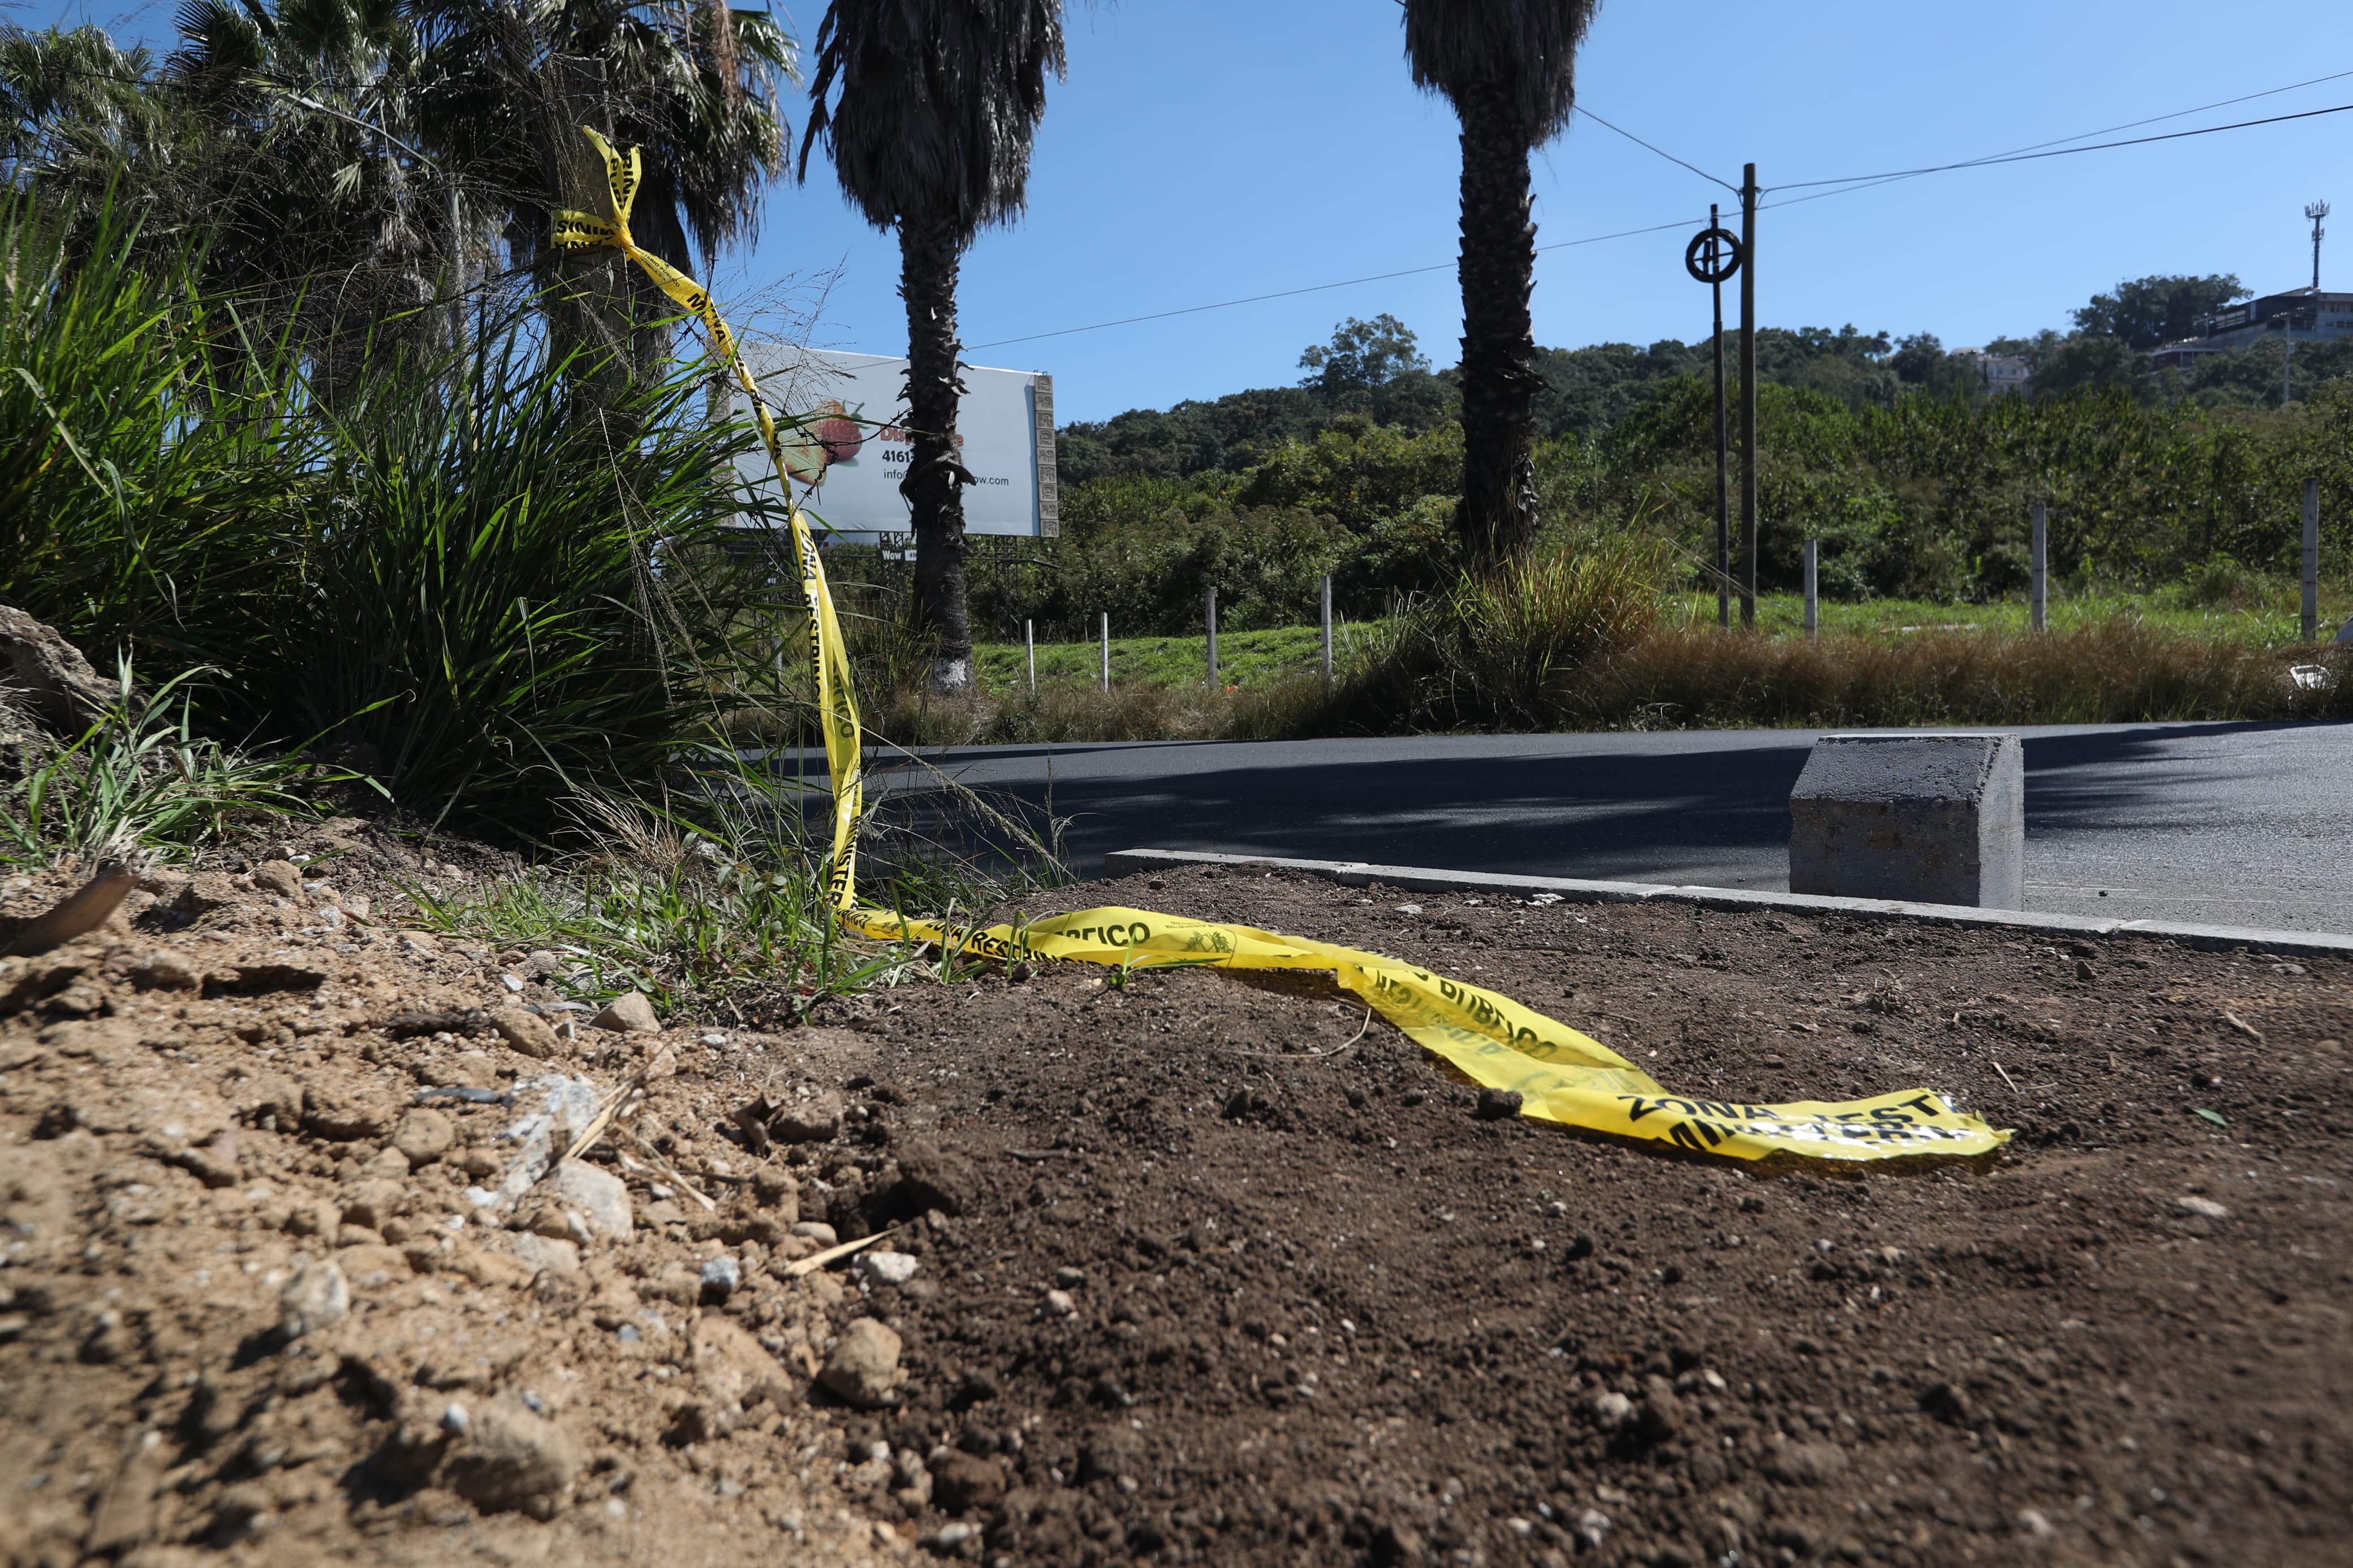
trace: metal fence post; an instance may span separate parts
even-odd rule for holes
[[[1332,577],[1327,574],[1322,576],[1320,592],[1322,671],[1324,683],[1328,686],[1333,679],[1333,645],[1334,639]]]
[[[2039,500],[2033,504],[2031,516],[2030,613],[2031,629],[2038,634],[2047,629],[2048,591],[2046,504]]]
[[[1101,688],[1107,694],[1111,689],[1111,654],[1108,618],[1106,611],[1101,615]]]
[[[2306,479],[2303,496],[2302,626],[2302,642],[2311,644],[2317,640],[2318,616],[2319,503],[2317,477]]]
[[[1818,580],[1819,540],[1809,537],[1804,542],[1803,552],[1804,599],[1804,632],[1809,640],[1816,639],[1819,630],[1819,584]]]
[[[1029,689],[1033,696],[1037,689],[1037,670],[1034,635],[1034,620],[1025,619],[1025,644]]]
[[[1213,586],[1208,589],[1206,598],[1207,658],[1208,682],[1213,689],[1219,685],[1219,675],[1217,589]]]

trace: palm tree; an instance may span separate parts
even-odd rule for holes
[[[1531,314],[1535,229],[1530,219],[1530,154],[1566,126],[1574,100],[1574,61],[1596,9],[1596,0],[1403,0],[1406,50],[1417,85],[1448,97],[1461,125],[1460,279],[1464,315],[1461,371],[1465,470],[1456,531],[1471,561],[1492,562],[1532,549],[1537,519],[1532,461],[1534,395],[1544,384],[1535,368]]]
[[[786,168],[788,132],[778,98],[781,83],[797,80],[797,45],[770,13],[733,10],[722,0],[681,6],[620,0],[409,0],[424,42],[417,97],[427,142],[453,163],[501,217],[515,263],[545,278],[554,258],[548,238],[550,209],[563,205],[551,174],[562,160],[582,155],[576,101],[566,99],[562,68],[586,61],[599,79],[593,112],[615,143],[643,149],[646,181],[636,200],[633,227],[638,242],[678,268],[706,278],[723,245],[757,239],[760,191]],[[614,272],[634,294],[631,313],[638,324],[669,317],[676,311],[632,267]],[[640,363],[667,355],[667,334],[638,331],[634,353]]]
[[[1010,220],[1024,205],[1032,143],[1044,110],[1047,74],[1060,78],[1065,67],[1060,0],[832,0],[819,28],[811,112],[799,159],[804,180],[811,146],[825,140],[844,193],[877,229],[898,229],[909,331],[907,395],[911,440],[909,470],[902,482],[917,544],[914,615],[934,643],[930,681],[938,691],[960,691],[971,685],[971,630],[966,595],[962,487],[975,481],[956,455],[955,438],[959,395],[956,289],[961,254],[983,226]]]

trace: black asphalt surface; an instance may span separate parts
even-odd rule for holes
[[[1720,731],[1252,742],[1156,742],[965,748],[923,754],[923,768],[881,753],[868,757],[881,792],[936,791],[941,775],[982,793],[1016,795],[1065,821],[1066,857],[1082,876],[1096,873],[1106,851],[1133,847],[1214,850],[1477,870],[1786,890],[1788,795],[1819,731]],[[2028,908],[2035,910],[2303,930],[2353,931],[2353,724],[2225,724],[2026,727]]]

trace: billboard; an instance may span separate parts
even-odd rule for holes
[[[898,489],[911,455],[904,384],[908,361],[900,358],[747,342],[743,356],[773,411],[791,410],[805,421],[798,433],[779,425],[794,475],[816,487],[803,497],[804,508],[840,542],[896,545],[911,542],[910,507]],[[1051,376],[1046,374],[966,366],[960,372],[965,386],[956,417],[959,457],[976,482],[962,490],[968,533],[1047,537],[1059,535]],[[782,501],[764,453],[738,460],[744,480],[773,506]],[[749,416],[748,403],[737,393],[737,413]]]

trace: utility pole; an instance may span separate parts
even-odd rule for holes
[[[1742,446],[1741,516],[1745,552],[1741,600],[1741,622],[1744,632],[1755,630],[1757,584],[1757,378],[1755,333],[1756,224],[1759,192],[1757,182],[1757,164],[1746,163],[1741,191],[1742,222],[1740,379],[1742,384],[1741,439]]]
[[[2316,295],[2320,290],[2320,264],[2321,246],[2325,232],[2321,223],[2331,211],[2327,202],[2320,201],[2307,205],[2304,210],[2306,217],[2313,224],[2313,290]]]
[[[1716,508],[1719,626],[1730,628],[1730,558],[1727,440],[1721,280],[1712,282],[1713,324],[1712,342],[1715,428],[1715,504]],[[1719,227],[1719,205],[1711,204],[1710,230]]]
[[[1715,425],[1716,570],[1719,626],[1729,628],[1732,584],[1729,519],[1727,442],[1722,283],[1743,267],[1742,241],[1721,227],[1719,205],[1711,205],[1709,226],[1688,244],[1684,258],[1685,269],[1695,279],[1711,286],[1713,304],[1712,346]]]

